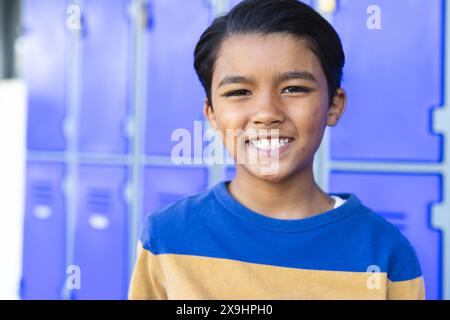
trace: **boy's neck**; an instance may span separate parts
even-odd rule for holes
[[[246,207],[256,212],[273,218],[284,219],[300,219],[310,217],[331,210],[334,205],[334,200],[319,188],[315,182],[311,163],[310,166],[286,179],[278,182],[271,182],[256,177],[245,171],[245,168],[239,168],[236,176],[229,185],[228,189],[231,195],[238,201]]]

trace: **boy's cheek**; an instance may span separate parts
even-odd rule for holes
[[[301,142],[302,153],[305,153],[305,155],[314,156],[315,152],[316,153],[320,146],[322,141],[324,130],[320,127],[310,127],[305,131],[303,136],[300,138]]]
[[[239,155],[244,155],[246,151],[245,148],[245,141],[241,138],[234,136],[235,137],[230,137],[225,139],[224,144],[225,147],[228,152],[232,155],[235,160]]]

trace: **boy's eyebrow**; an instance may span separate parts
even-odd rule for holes
[[[306,71],[292,70],[294,71],[289,71],[282,73],[278,77],[278,81],[281,82],[293,79],[298,79],[305,80],[318,83],[312,73]],[[254,81],[251,79],[249,79],[243,76],[233,75],[229,75],[231,76],[227,76],[220,81],[218,88],[226,84],[245,83],[251,83]]]
[[[313,75],[313,74],[308,71],[304,71],[294,70],[292,71],[288,71],[283,73],[279,75],[278,80],[281,82],[288,80],[295,79],[307,80],[312,82],[316,82],[317,84],[317,81]]]
[[[224,85],[228,84],[243,83],[250,83],[254,82],[252,80],[245,77],[244,76],[230,75],[231,76],[227,76],[221,80],[218,86],[218,88],[219,88]]]

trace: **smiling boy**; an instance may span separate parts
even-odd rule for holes
[[[234,7],[227,15],[217,18],[201,37],[195,49],[195,68],[206,94],[204,113],[212,127],[225,137],[227,130],[243,132],[240,139],[224,140],[225,147],[236,160],[239,153],[265,158],[277,162],[276,170],[264,174],[261,162],[237,162],[235,179],[223,182],[200,194],[188,197],[147,216],[140,243],[138,257],[128,295],[132,299],[424,299],[424,284],[416,253],[405,237],[392,225],[364,205],[354,193],[326,194],[315,182],[313,174],[313,160],[326,128],[337,124],[345,109],[346,92],[340,87],[344,62],[344,54],[339,37],[331,25],[310,7],[295,0],[246,0]]]

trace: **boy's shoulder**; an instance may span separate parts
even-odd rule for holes
[[[143,228],[141,234],[141,241],[148,250],[152,243],[156,245],[157,240],[166,239],[171,239],[183,237],[187,237],[197,229],[201,228],[205,221],[204,217],[206,212],[210,209],[209,203],[212,201],[213,194],[211,189],[207,189],[199,193],[183,197],[155,211],[149,212],[145,217]]]
[[[361,216],[361,225],[364,230],[364,226],[365,227],[370,230],[380,238],[386,243],[390,243],[394,245],[412,247],[409,241],[401,231],[392,223],[378,213],[377,213],[372,209],[364,205],[361,206],[365,208],[365,214]]]
[[[174,202],[170,203],[155,211],[148,213],[147,218],[153,221],[162,223],[167,222],[173,223],[176,221],[184,222],[186,218],[192,218],[192,214],[196,214],[205,209],[209,201],[211,201],[212,191],[211,189],[207,189],[195,194],[189,195],[182,197]],[[191,214],[191,217],[186,216]]]
[[[411,278],[409,274],[419,275],[421,272],[416,251],[409,240],[406,237],[396,226],[370,208],[362,204],[364,210],[364,214],[358,215],[354,225],[356,238],[364,239],[368,246],[372,247],[379,258],[386,261],[388,265],[389,275],[390,280],[400,281]],[[412,270],[407,270],[409,268]]]

